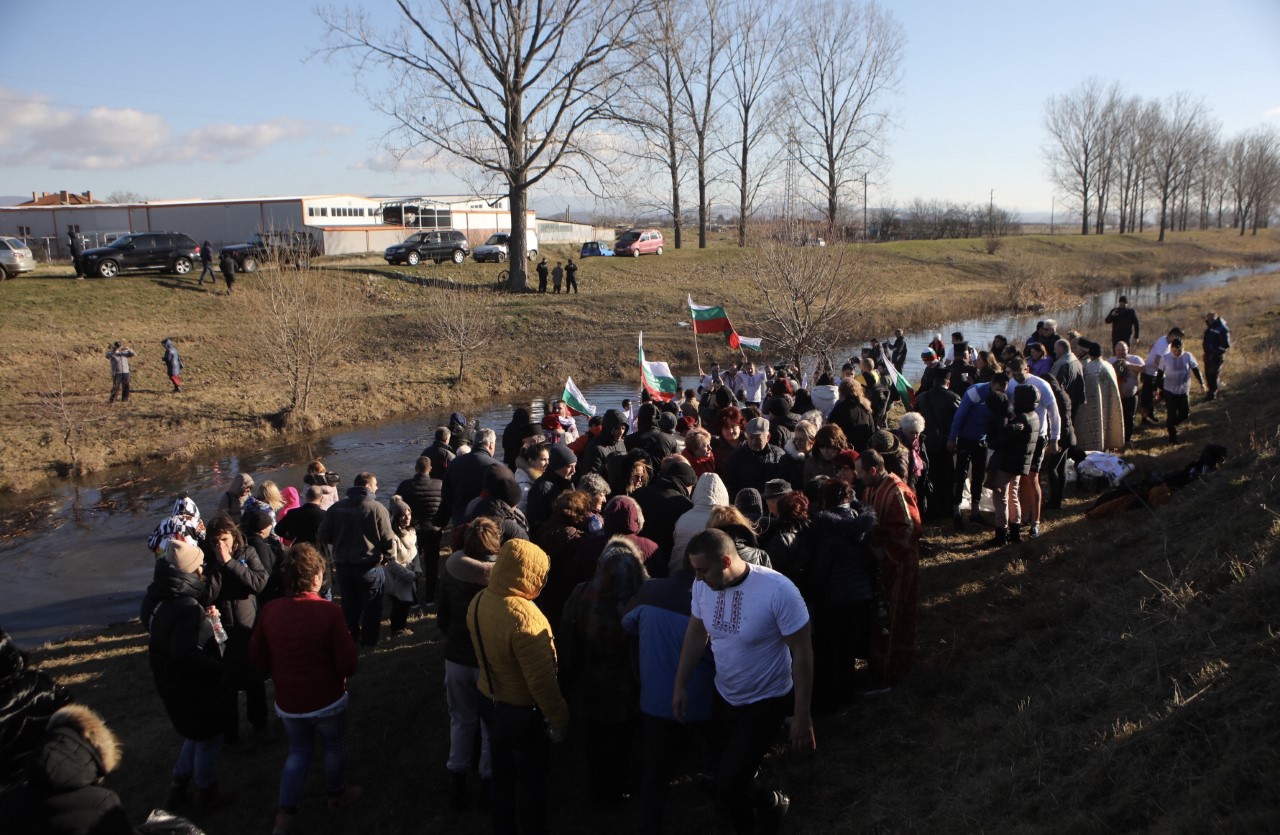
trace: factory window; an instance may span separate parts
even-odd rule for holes
[[[316,215],[316,211],[315,207],[308,207],[308,216],[313,217]]]
[[[19,225],[18,228],[18,237],[32,237],[31,227],[27,226],[23,226]]]

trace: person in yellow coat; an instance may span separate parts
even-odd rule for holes
[[[494,832],[545,833],[550,743],[562,741],[568,729],[569,710],[558,684],[556,650],[550,624],[534,602],[545,584],[551,561],[542,549],[526,540],[512,539],[502,545],[485,590],[476,595],[467,610],[467,624],[480,666],[478,685],[481,695],[481,716],[489,729],[492,764],[490,809]]]

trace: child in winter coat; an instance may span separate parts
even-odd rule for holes
[[[388,502],[394,537],[391,558],[385,566],[385,595],[391,602],[390,628],[394,636],[411,634],[406,625],[410,609],[418,604],[416,590],[423,573],[418,556],[416,530],[412,524],[412,511],[399,495],[394,495]]]

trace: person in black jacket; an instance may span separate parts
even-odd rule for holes
[[[944,375],[936,375],[931,379],[932,387],[916,395],[915,408],[925,418],[925,428],[922,442],[929,460],[931,473],[928,483],[934,486],[933,495],[923,497],[927,518],[934,520],[947,518],[951,513],[950,486],[954,481],[955,456],[947,447],[951,425],[960,404],[960,397],[948,388],[949,379]]]
[[[453,412],[450,416],[448,426],[451,435],[450,442],[451,448],[456,453],[461,446],[465,445],[474,447],[475,441],[475,434],[464,415],[458,412]]]
[[[224,728],[223,707],[225,702],[224,667],[221,642],[225,639],[225,630],[220,637],[202,601],[206,596],[204,556],[198,547],[176,538],[169,540],[163,559],[157,561],[154,580],[148,588],[141,607],[141,619],[149,634],[148,656],[158,692],[171,722],[184,741],[173,772],[171,788],[165,805],[171,809],[186,801],[193,781],[201,806],[208,812],[232,800],[218,789],[217,766]],[[222,538],[225,529],[236,530],[234,525],[220,525],[216,519],[207,540],[215,543],[215,559],[230,559],[229,546]]]
[[[1117,307],[1113,308],[1104,319],[1105,323],[1111,325],[1111,347],[1114,348],[1115,344],[1122,341],[1130,345],[1136,345],[1140,336],[1140,327],[1136,311],[1128,306],[1127,296],[1121,295],[1117,301]]]
[[[548,465],[542,474],[529,490],[526,515],[528,530],[536,530],[550,517],[553,504],[559,494],[573,487],[573,478],[576,470],[577,456],[564,444],[551,444],[549,450]],[[517,484],[516,497],[518,502],[520,490]]]
[[[43,731],[50,717],[70,701],[70,694],[48,674],[29,665],[26,653],[19,649],[6,632],[0,627],[0,795],[21,782],[27,757],[41,744]]]
[[[871,546],[871,533],[876,520],[874,512],[860,504],[853,495],[852,485],[840,479],[832,479],[822,487],[824,509],[815,514],[809,536],[810,560],[799,587],[809,608],[813,630],[814,656],[814,706],[824,708],[834,707],[854,694],[853,675],[857,658],[869,658],[875,607],[875,559]]]
[[[746,430],[747,442],[730,455],[723,469],[722,476],[731,499],[742,489],[750,487],[761,491],[766,481],[781,477],[781,466],[784,455],[782,449],[769,443],[770,422],[763,418],[757,418],[748,422]]]
[[[1067,458],[1071,449],[1076,445],[1075,435],[1071,416],[1070,401],[1066,391],[1054,376],[1050,374],[1043,378],[1048,384],[1054,395],[1060,418],[1060,437],[1056,452],[1051,455],[1046,453],[1045,459],[1042,465],[1042,472],[1047,474],[1049,486],[1049,497],[1046,506],[1052,509],[1061,509],[1065,491]],[[1032,536],[1038,535],[1038,528],[1033,524]]]
[[[443,529],[447,524],[458,525],[462,522],[467,506],[482,491],[485,472],[500,463],[493,458],[496,444],[496,433],[490,429],[482,429],[477,432],[471,452],[458,457],[451,463],[444,479],[440,507],[433,520],[434,524]]]
[[[235,281],[236,266],[234,258],[230,252],[226,250],[221,250],[219,259],[220,269],[227,287],[228,295],[232,292]]]
[[[238,694],[242,689],[246,694],[246,717],[255,730],[261,733],[267,726],[267,708],[264,680],[248,660],[248,643],[257,619],[259,596],[266,588],[271,575],[256,549],[249,547],[240,529],[226,517],[218,516],[209,527],[206,536],[207,562],[211,567],[206,574],[207,592],[202,601],[216,607],[228,638],[224,650],[226,665],[226,685],[221,709],[226,741],[234,745],[239,739],[239,717]]]
[[[692,467],[682,455],[671,455],[662,460],[658,474],[647,485],[636,490],[630,496],[639,506],[644,519],[639,535],[652,540],[658,544],[658,552],[651,561],[653,568],[650,576],[666,576],[665,569],[670,558],[674,540],[674,526],[678,518],[693,507],[690,492],[698,479]]]
[[[419,599],[435,602],[439,571],[439,559],[442,530],[433,521],[442,503],[442,482],[433,476],[433,462],[430,457],[424,455],[415,462],[415,477],[400,482],[396,492],[410,508],[417,535],[418,556],[424,573],[425,595]]]
[[[276,524],[275,531],[278,536],[292,544],[301,543],[318,544],[318,530],[325,516],[325,511],[320,505],[324,494],[322,488],[316,485],[309,485],[306,490],[303,504],[287,513]]]
[[[61,835],[137,835],[117,794],[101,785],[105,776],[115,769],[121,759],[119,742],[99,715],[84,705],[69,705],[58,710],[50,719],[40,744],[26,764],[26,783],[0,801],[0,811],[8,831],[28,833],[57,833]]]
[[[521,496],[521,490],[512,472],[504,466],[499,465],[487,470],[482,492],[468,507],[464,514],[463,525],[467,524],[479,517],[492,518],[499,526],[503,543],[511,539],[530,539],[530,524],[525,515],[518,507]],[[455,535],[461,536],[462,531],[455,531]],[[456,544],[462,544],[460,538]]]
[[[655,403],[645,403],[640,408],[637,415],[637,431],[625,437],[624,446],[626,450],[640,449],[649,456],[650,463],[656,465],[668,456],[676,453],[680,447],[673,436],[662,432],[659,422],[659,409]]]
[[[510,469],[514,470],[516,465],[516,459],[525,445],[528,434],[527,430],[532,421],[531,410],[525,407],[518,407],[514,410],[511,422],[504,428],[502,433],[503,463]],[[542,434],[539,430],[538,435]]]
[[[447,427],[437,427],[434,433],[433,440],[422,452],[421,456],[429,458],[431,462],[431,476],[440,482],[444,480],[449,466],[457,457],[451,445],[452,434]]]
[[[616,409],[608,409],[602,417],[601,431],[589,441],[581,456],[581,461],[576,470],[579,478],[589,473],[593,473],[608,478],[607,459],[613,453],[627,453],[627,448],[624,439],[628,426],[622,412]]]
[[[988,468],[993,474],[992,481],[995,533],[988,546],[1001,547],[1008,543],[1020,541],[1021,520],[1018,489],[1020,479],[1029,474],[1039,436],[1040,424],[1036,411],[1040,393],[1033,386],[1015,386],[1011,409],[1006,392],[992,391],[988,396],[987,404],[991,417],[988,433],[988,445],[994,453]]]

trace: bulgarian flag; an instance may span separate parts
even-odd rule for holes
[[[643,333],[640,331],[638,344],[639,350],[639,360],[643,386],[655,400],[670,401],[676,397],[679,386],[667,363],[663,362],[646,362],[643,344]]]
[[[732,326],[725,310],[722,306],[706,306],[698,305],[693,302],[690,294],[686,299],[690,311],[694,333],[725,333],[729,347],[734,350],[749,349],[757,352],[761,352],[761,339],[741,337]]]
[[[699,334],[714,333],[726,333],[733,334],[733,328],[723,307],[719,306],[704,306],[695,304],[689,295],[687,301],[691,316],[694,332]],[[732,346],[732,335],[729,342]]]
[[[595,406],[588,403],[582,393],[574,383],[571,377],[568,377],[561,397],[572,415],[595,416],[597,410]]]
[[[890,384],[906,410],[910,411],[913,407],[914,393],[908,382],[898,372],[892,362],[885,361],[884,364]]]

